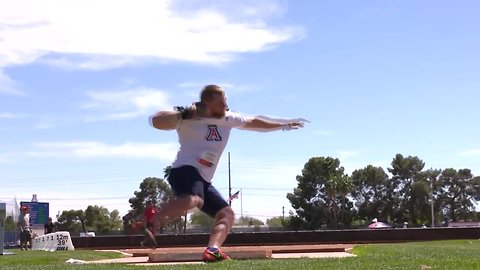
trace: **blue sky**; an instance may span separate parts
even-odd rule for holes
[[[424,160],[427,168],[471,168],[475,176],[480,174],[480,136],[478,104],[480,97],[480,36],[478,32],[480,3],[475,1],[261,1],[73,1],[0,1],[0,95],[0,200],[29,200],[34,192],[41,201],[49,201],[51,216],[62,210],[83,209],[93,203],[125,213],[129,208],[128,200],[144,178],[152,176],[163,177],[163,168],[173,161],[177,145],[175,132],[156,131],[147,124],[148,115],[175,105],[185,105],[195,101],[202,86],[214,83],[225,87],[231,109],[250,115],[261,114],[283,117],[303,117],[312,121],[303,130],[271,133],[233,131],[213,182],[224,195],[228,194],[228,171],[227,152],[231,152],[231,165],[233,192],[241,188],[243,195],[232,203],[236,212],[264,219],[282,214],[282,205],[288,212],[291,208],[286,196],[296,185],[295,178],[309,158],[316,156],[338,157],[348,173],[370,164],[387,169],[395,154],[416,155]]]

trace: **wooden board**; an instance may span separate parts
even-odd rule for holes
[[[192,251],[177,252],[155,251],[155,250],[150,253],[149,258],[149,262],[176,262],[183,261],[181,262],[192,261],[203,261],[203,252],[190,252]],[[272,250],[253,250],[247,251],[231,251],[227,253],[232,259],[266,259],[272,257]]]

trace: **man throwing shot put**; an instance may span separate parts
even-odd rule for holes
[[[207,85],[202,89],[199,101],[186,108],[178,107],[171,111],[161,111],[150,117],[151,125],[159,130],[177,130],[180,148],[172,165],[168,180],[176,197],[160,207],[157,217],[157,225],[168,219],[175,218],[196,207],[213,218],[214,222],[208,245],[203,254],[203,259],[206,263],[231,259],[224,253],[220,249],[233,225],[234,221],[234,213],[229,205],[211,184],[218,162],[227,143],[232,128],[238,128],[250,130],[264,131],[297,129],[303,127],[303,119],[286,122],[267,120],[257,117],[246,117],[241,114],[228,111],[224,89],[216,85]]]

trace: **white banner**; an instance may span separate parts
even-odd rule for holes
[[[68,231],[62,231],[39,236],[32,240],[32,250],[56,251],[73,251],[74,247],[69,233]]]

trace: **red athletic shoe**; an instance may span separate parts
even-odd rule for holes
[[[218,248],[213,250],[208,248],[204,250],[203,257],[203,261],[206,262],[216,262],[226,260],[230,260],[231,258],[227,255],[218,249]]]

